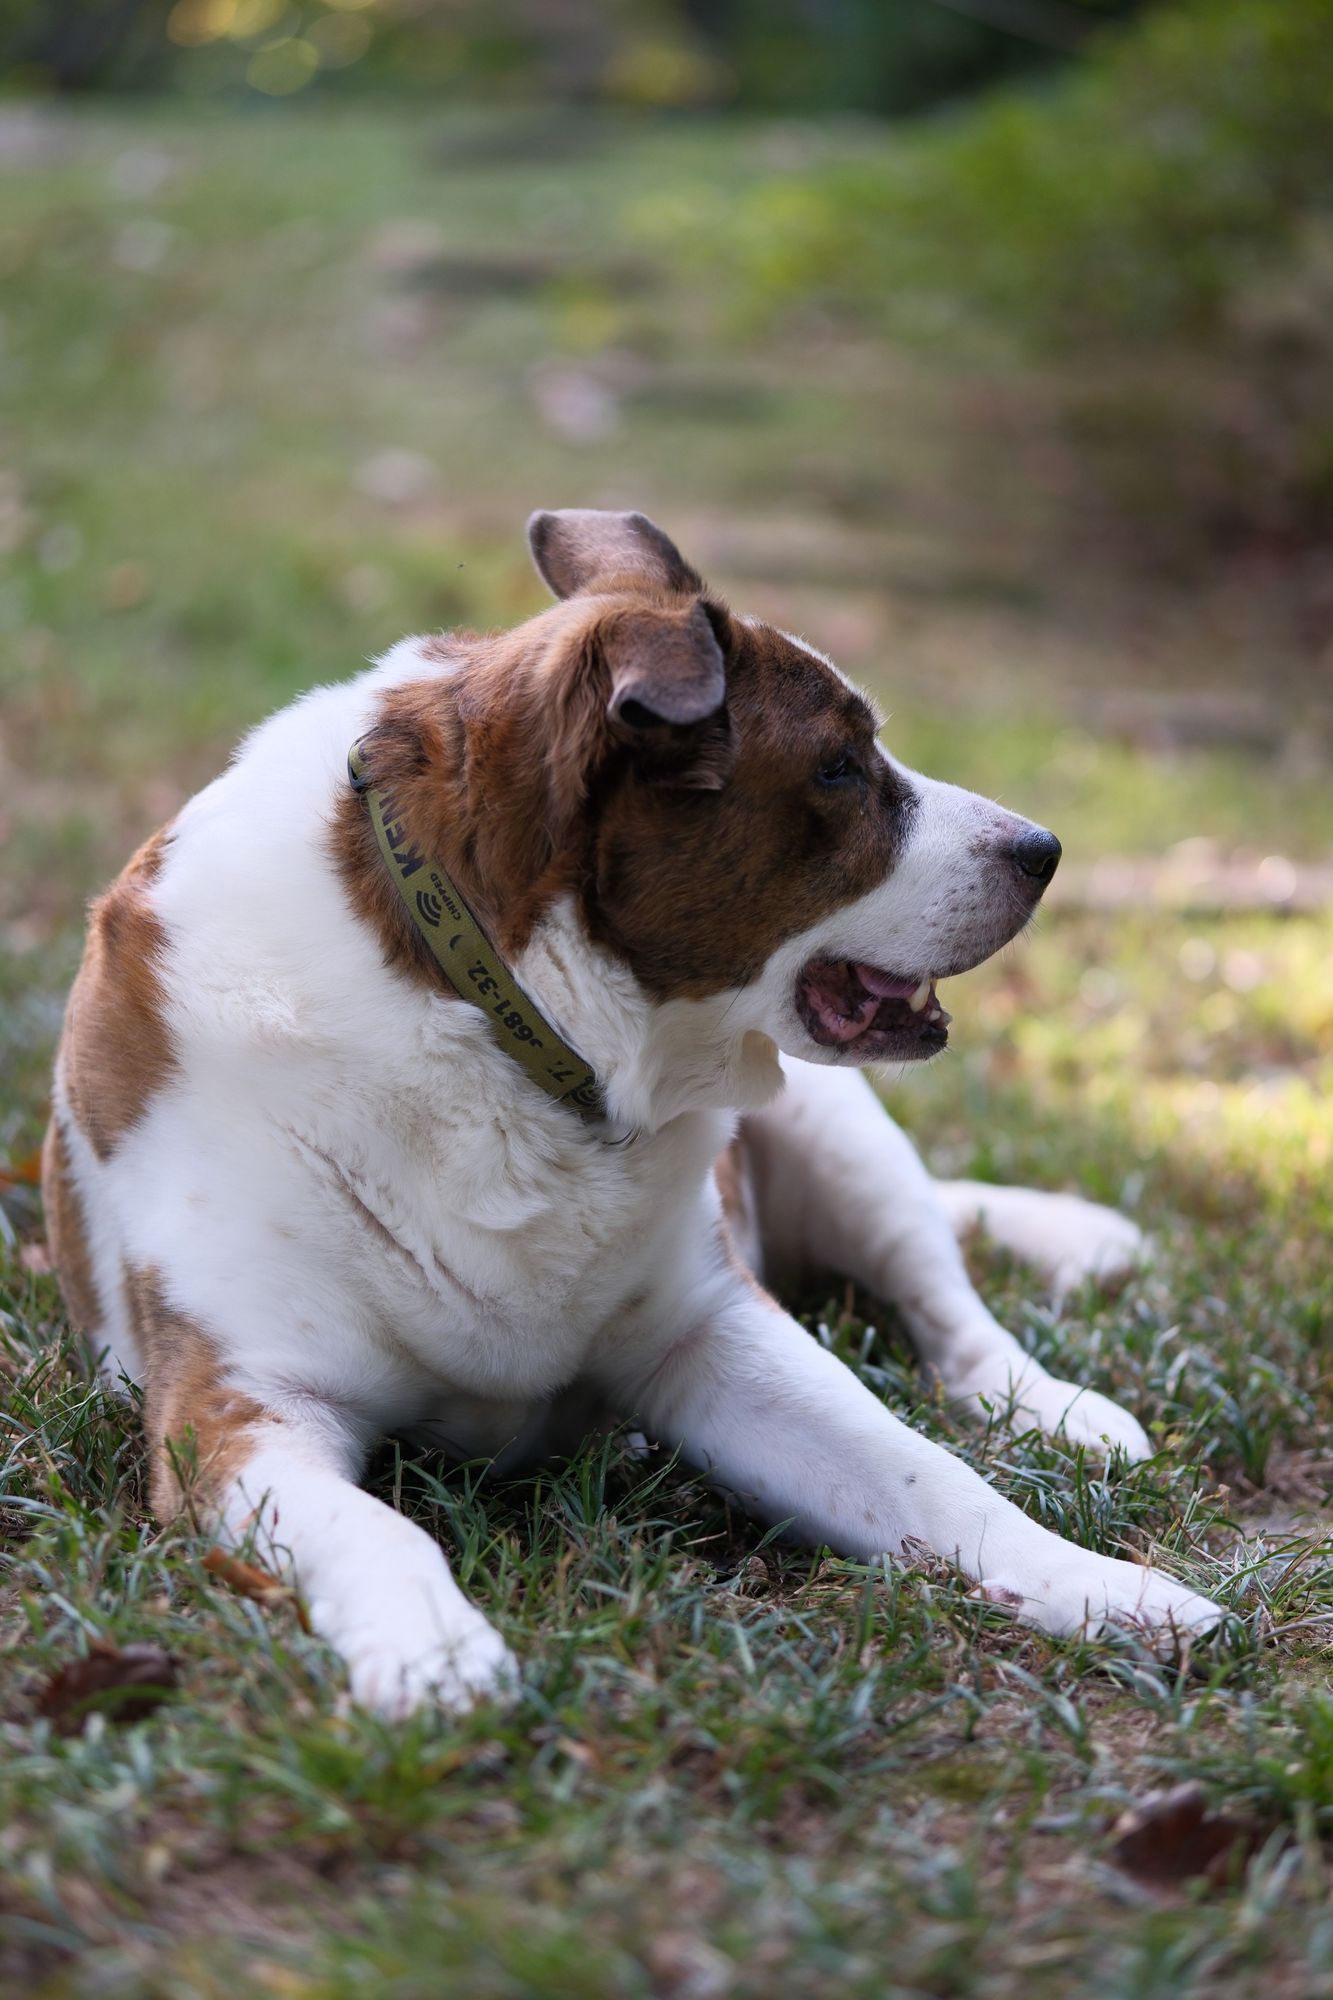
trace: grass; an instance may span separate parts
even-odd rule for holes
[[[1154,1552],[1236,1611],[1227,1648],[1177,1675],[1126,1647],[1059,1645],[1016,1631],[932,1562],[869,1570],[767,1539],[664,1457],[606,1439],[538,1479],[504,1484],[382,1450],[375,1487],[438,1531],[463,1579],[526,1662],[525,1698],[511,1714],[389,1728],[347,1708],[336,1663],[287,1604],[264,1610],[203,1568],[204,1545],[147,1517],[135,1412],[94,1385],[38,1255],[42,1218],[21,1170],[42,1132],[47,1070],[85,897],[269,707],[416,626],[512,620],[539,602],[517,531],[535,503],[648,504],[733,596],[830,646],[885,697],[891,743],[935,773],[997,792],[1065,834],[1070,873],[1205,834],[1227,852],[1319,864],[1328,854],[1327,782],[1306,639],[1228,577],[1183,596],[1096,565],[1051,563],[1047,499],[1022,470],[984,506],[959,433],[987,387],[946,353],[932,366],[800,317],[743,336],[669,245],[692,198],[779,174],[792,148],[853,158],[879,142],[858,131],[596,125],[539,170],[505,162],[503,127],[356,112],[240,118],[150,108],[54,121],[5,165],[0,258],[10,278],[3,380],[13,454],[0,690],[0,1159],[19,1169],[0,1207],[0,1523],[6,1567],[0,1671],[0,1980],[38,1996],[649,1995],[1333,1995],[1327,1840],[1333,1825],[1330,1227],[1333,1223],[1333,914],[1052,906],[1037,935],[949,995],[958,1053],[891,1090],[939,1170],[1083,1189],[1134,1211],[1159,1238],[1158,1265],[1115,1299],[1088,1292],[1052,1308],[1028,1273],[975,1245],[975,1275],[994,1310],[1038,1354],[1135,1408],[1160,1449],[1148,1466],[1104,1470],[1050,1440],[961,1430],[927,1394],[888,1311],[839,1289],[792,1302],[872,1386],[1060,1531],[1101,1550]],[[1134,1880],[1110,1866],[1112,1823],[1132,1799],[1185,1775],[1251,1830],[1250,1854],[1219,1887]],[[169,1650],[180,1687],[149,1720],[59,1736],[37,1707],[49,1675],[102,1639]]]

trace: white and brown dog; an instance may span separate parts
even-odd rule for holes
[[[534,516],[531,547],[558,604],[511,633],[404,641],[369,673],[304,697],[250,735],[230,768],[144,846],[95,908],[61,1043],[44,1175],[50,1233],[68,1304],[112,1375],[142,1382],[158,1515],[189,1502],[230,1543],[252,1535],[295,1573],[314,1625],[344,1656],[356,1697],[395,1713],[431,1697],[458,1707],[513,1680],[503,1639],[461,1594],[434,1539],[356,1485],[372,1442],[395,1430],[512,1464],[574,1437],[593,1403],[636,1422],[769,1518],[858,1559],[924,1542],[1024,1619],[1060,1635],[1127,1622],[1158,1635],[1211,1629],[1221,1610],[1161,1572],[1088,1552],[1038,1526],[949,1453],[904,1426],[762,1288],[808,1267],[840,1270],[895,1305],[948,1397],[1137,1455],[1149,1449],[1138,1423],[1108,1400],[1049,1377],[994,1320],[970,1287],[954,1234],[973,1220],[1063,1281],[1134,1257],[1137,1233],[1116,1215],[1068,1197],[933,1183],[855,1068],[932,1056],[948,1039],[933,980],[978,965],[1026,924],[1060,855],[1054,836],[979,797],[903,769],[881,748],[869,705],[820,654],[712,598],[666,536],[641,516],[572,511]]]

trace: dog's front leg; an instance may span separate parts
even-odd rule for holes
[[[1052,1634],[1094,1632],[1122,1623],[1169,1635],[1210,1630],[1224,1616],[1218,1607],[1159,1571],[1089,1552],[1037,1525],[955,1457],[897,1420],[856,1377],[755,1285],[730,1272],[694,1288],[690,1317],[667,1338],[632,1340],[613,1357],[610,1386],[627,1415],[632,1408],[652,1435],[674,1446],[768,1521],[788,1521],[804,1540],[862,1560],[897,1554],[910,1538],[954,1562],[992,1599]]]
[[[222,1441],[210,1464],[199,1465],[199,1493],[190,1496],[191,1509],[230,1547],[249,1544],[258,1558],[291,1578],[306,1604],[312,1626],[345,1660],[354,1699],[389,1716],[401,1716],[430,1701],[459,1712],[480,1697],[504,1692],[516,1684],[517,1668],[501,1637],[459,1590],[440,1546],[420,1528],[359,1488],[354,1479],[363,1453],[338,1412],[321,1405],[254,1416]],[[171,1463],[180,1457],[163,1444]]]

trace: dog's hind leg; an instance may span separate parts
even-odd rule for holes
[[[1150,1444],[1136,1420],[1104,1396],[1050,1376],[993,1317],[970,1283],[949,1211],[911,1144],[858,1073],[786,1060],[787,1088],[770,1108],[745,1118],[740,1139],[767,1280],[779,1284],[805,1270],[837,1270],[896,1306],[922,1359],[934,1371],[950,1401],[981,1414],[993,1413],[1017,1426],[1033,1424],[1097,1448],[1118,1447],[1135,1457],[1148,1455]]]
[[[206,1332],[168,1296],[159,1273],[141,1268],[127,1279],[136,1339],[144,1359],[145,1420],[150,1450],[150,1491],[154,1511],[162,1521],[182,1515],[228,1548],[244,1547],[295,1584],[314,1628],[346,1662],[353,1698],[387,1715],[401,1715],[432,1702],[457,1711],[515,1686],[518,1670],[501,1637],[458,1588],[440,1546],[422,1529],[356,1485],[367,1441],[350,1423],[345,1408],[312,1395],[265,1399],[228,1377]]]
[[[1043,1273],[1057,1299],[1088,1279],[1107,1285],[1121,1281],[1150,1256],[1147,1239],[1134,1223],[1114,1210],[1072,1194],[1055,1193],[967,1181],[934,1183],[936,1193],[956,1232],[963,1237],[978,1227],[998,1246]]]

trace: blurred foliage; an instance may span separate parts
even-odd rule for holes
[[[5,0],[0,16],[0,59],[22,82],[61,89],[179,87],[203,91],[247,86],[270,96],[290,96],[313,82],[670,106],[736,104],[759,109],[895,112],[915,109],[1074,52],[1098,21],[1135,11],[1143,0],[922,0],[886,6],[879,0]]]
[[[799,130],[755,186],[663,190],[642,228],[682,269],[714,264],[717,300],[741,334],[782,318],[832,316],[961,361],[1025,367],[1032,424],[1058,436],[1111,520],[1167,565],[1189,567],[1231,548],[1306,549],[1333,524],[1333,0],[928,0],[361,0],[0,0],[0,46],[11,83],[72,89],[168,87],[198,97],[242,91],[283,99],[314,88],[409,94],[430,100],[512,99],[533,129],[507,141],[511,163],[536,162],[579,142],[570,123],[598,103],[658,111],[729,105],[801,113],[916,111],[1001,82],[977,106],[910,127],[898,143],[822,148]]]
[[[1333,525],[1333,0],[1185,0],[1104,41],[1054,88],[996,95],[968,117],[920,131],[905,148],[777,175],[743,199],[682,218],[685,255],[709,242],[742,318],[818,310],[854,315],[896,338],[962,346],[1002,334],[1060,389],[1062,366],[1077,354],[1081,377],[1065,394],[1065,432],[1135,518],[1154,509],[1201,530],[1207,547],[1229,539],[1306,540]]]
[[[902,279],[912,281],[914,315],[965,288],[1058,348],[1065,343],[1214,333],[1249,280],[1265,273],[1275,252],[1290,251],[1295,229],[1333,197],[1333,0],[1193,0],[1155,13],[1134,32],[1104,46],[1056,92],[998,97],[967,121],[927,135],[912,155],[846,165],[802,183],[778,181],[748,205],[750,266],[769,288],[848,300],[894,318]]]
[[[0,0],[0,40],[12,82],[72,88],[165,86],[198,97],[244,91],[282,99],[313,88],[412,94],[428,102],[510,98],[530,128],[505,140],[509,163],[535,165],[584,142],[574,125],[600,103],[658,111],[732,105],[803,113],[908,111],[952,101],[955,110],[905,127],[898,143],[822,143],[854,122],[796,125],[756,185],[663,189],[641,216],[643,234],[685,274],[712,263],[715,302],[741,334],[782,319],[830,316],[982,369],[1024,368],[1030,430],[1056,435],[1108,517],[1165,565],[1190,568],[1226,549],[1306,550],[1333,526],[1333,0],[919,0],[885,7],[876,0]],[[956,108],[962,94],[999,82],[973,107]]]

